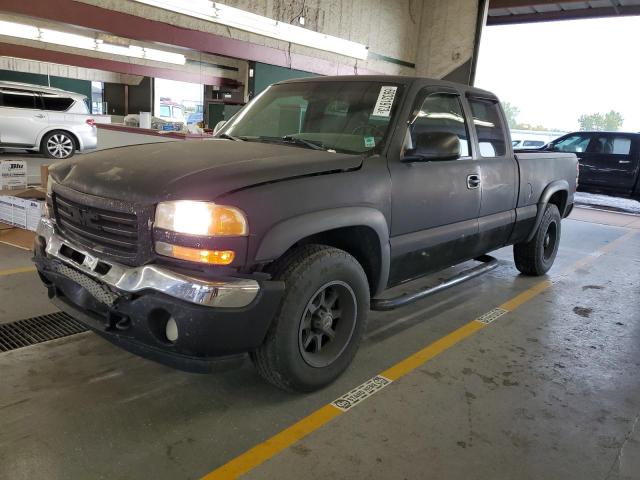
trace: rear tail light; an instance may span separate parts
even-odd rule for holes
[[[87,119],[86,120],[86,124],[91,125],[89,126],[94,126],[95,124],[95,120],[93,118],[89,118]]]

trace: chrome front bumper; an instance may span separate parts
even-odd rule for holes
[[[261,288],[256,280],[222,277],[212,280],[200,279],[176,273],[169,269],[154,265],[148,265],[137,267],[130,267],[101,259],[57,234],[52,219],[42,218],[36,233],[46,241],[45,254],[73,267],[86,275],[119,291],[126,293],[139,293],[145,291],[156,291],[184,301],[199,305],[222,308],[240,308],[248,305],[256,298]],[[60,250],[65,246],[80,254],[77,258],[83,258],[82,264],[63,254]],[[101,274],[96,271],[98,264],[103,271],[105,263],[109,268],[105,274]]]

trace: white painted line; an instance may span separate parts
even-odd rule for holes
[[[487,325],[491,323],[500,317],[508,313],[508,311],[499,307],[493,309],[477,318],[476,320]]]
[[[377,375],[333,401],[331,405],[344,412],[345,412],[357,405],[391,383],[393,382],[389,379],[380,375]]]

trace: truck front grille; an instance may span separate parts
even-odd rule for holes
[[[140,246],[139,222],[136,213],[118,211],[82,204],[56,193],[54,197],[54,207],[57,224],[61,230],[72,238],[79,240],[86,246],[94,250],[100,250],[113,256],[127,258],[131,260],[136,257]]]

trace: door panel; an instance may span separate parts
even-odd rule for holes
[[[517,203],[518,185],[518,167],[512,151],[507,141],[506,126],[497,100],[469,97],[467,101],[474,120],[474,128],[478,141],[479,147],[476,161],[480,167],[481,175],[481,205],[479,217],[479,238],[475,249],[478,255],[499,248],[507,243],[513,229],[515,218],[514,211]]]
[[[419,133],[443,132],[456,134],[459,139],[462,158],[454,160],[417,161],[405,164],[400,158],[390,158],[389,165],[392,183],[391,264],[390,283],[395,284],[473,257],[473,245],[477,240],[481,190],[468,186],[468,177],[473,175],[480,176],[479,164],[470,158],[470,140],[458,92],[452,89],[433,91],[427,89],[419,95],[414,117],[410,120],[402,155],[413,148]]]
[[[607,189],[630,193],[633,189],[638,169],[638,156],[633,148],[633,138],[619,134],[595,134],[586,152],[580,155],[581,175],[584,171],[584,177],[580,179],[582,183]]]

